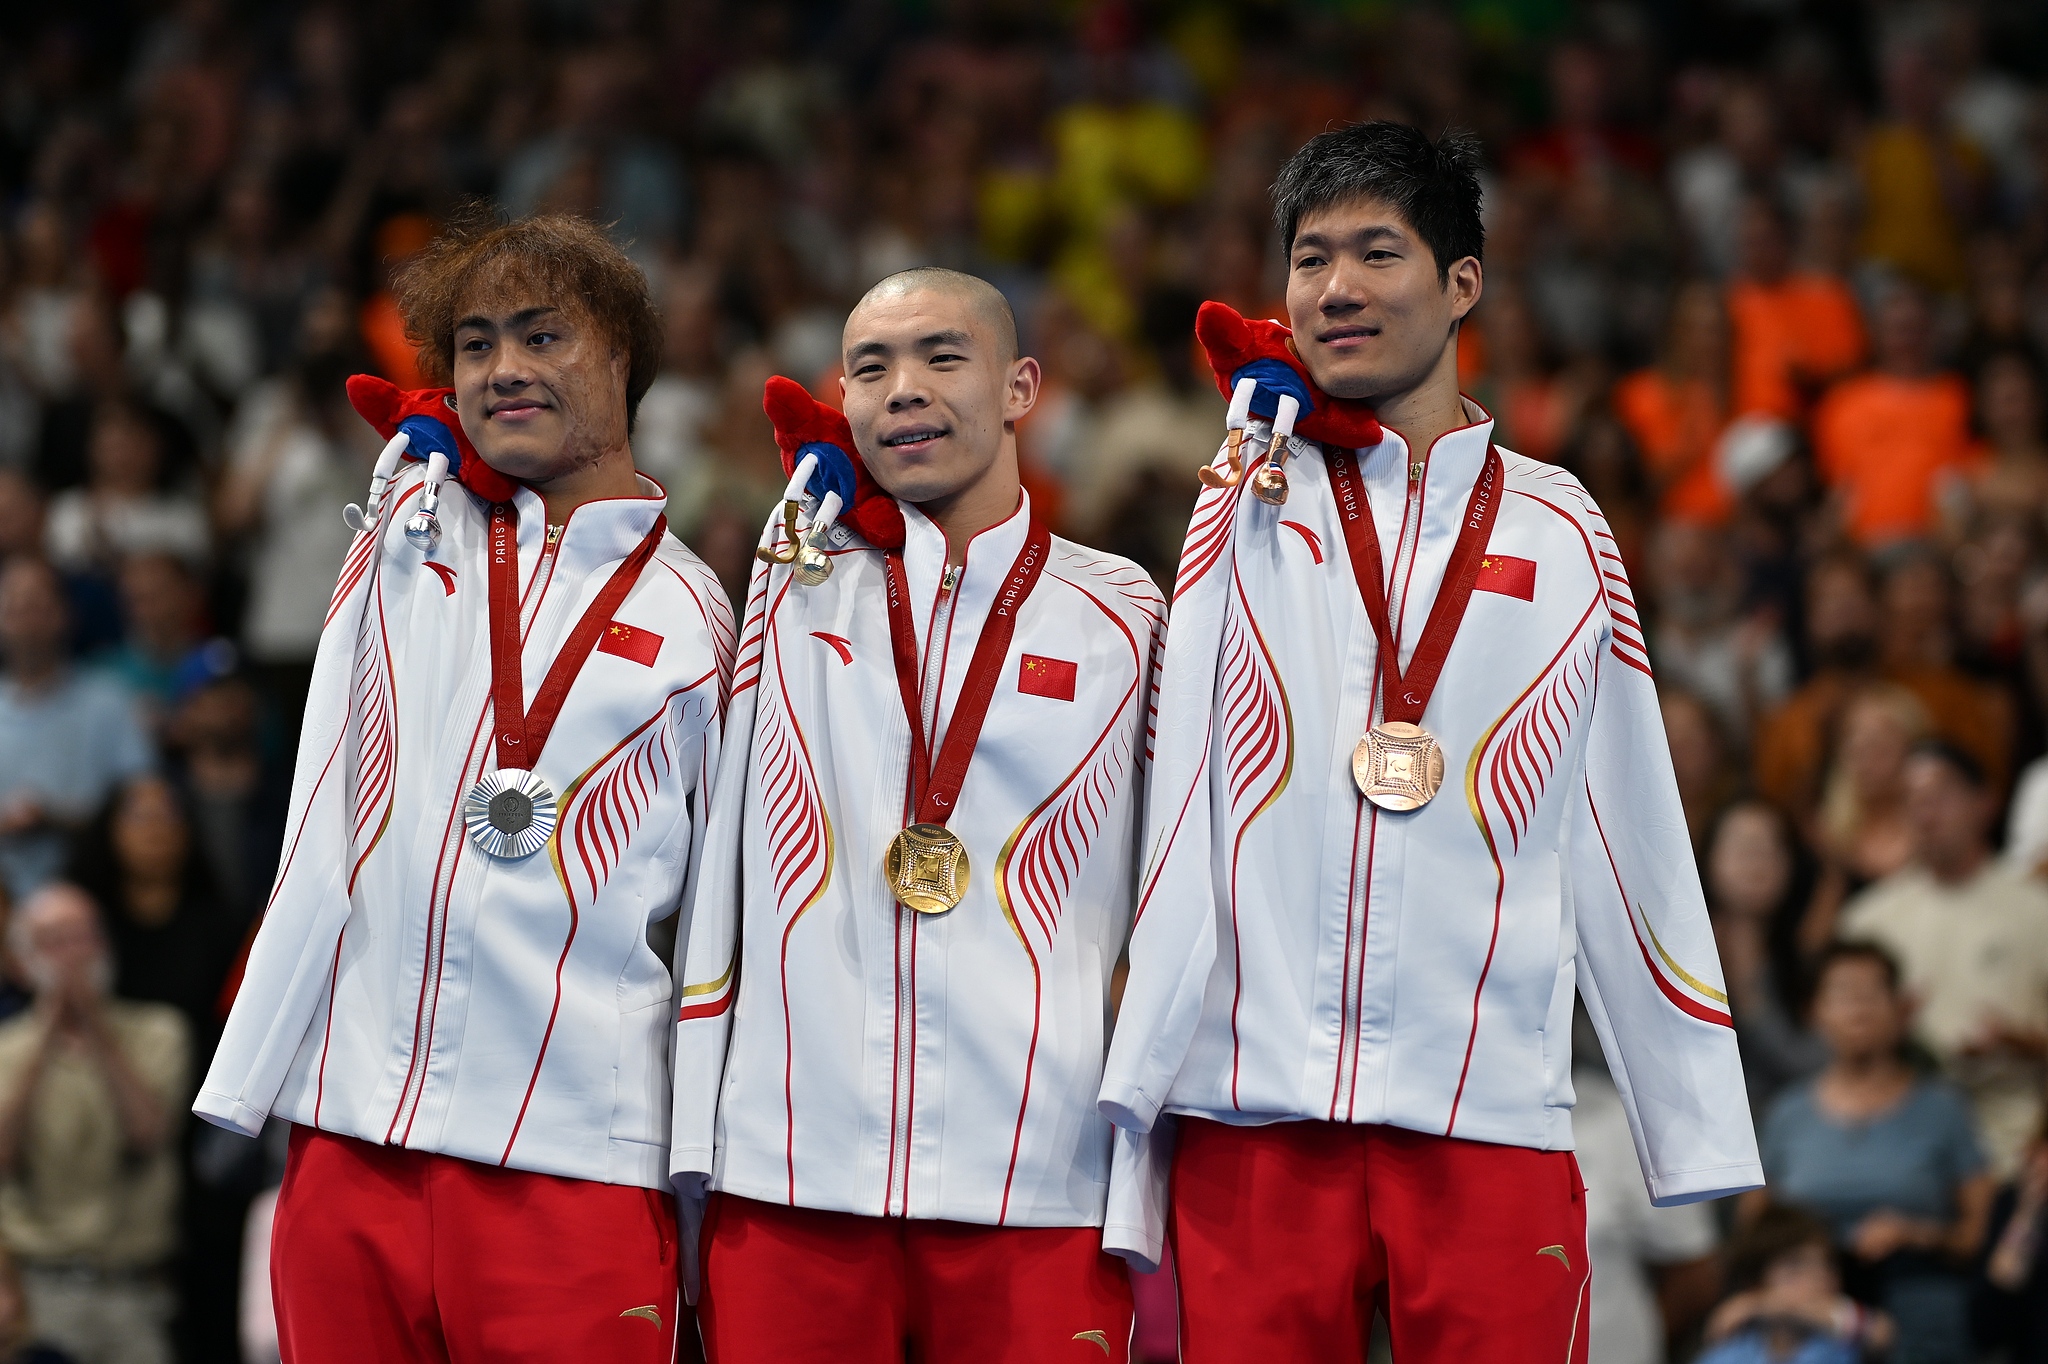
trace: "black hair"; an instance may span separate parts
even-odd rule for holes
[[[1480,142],[1474,134],[1453,130],[1432,142],[1417,127],[1388,121],[1369,121],[1318,134],[1302,146],[1283,167],[1272,189],[1277,224],[1285,251],[1291,251],[1303,216],[1336,204],[1357,199],[1377,199],[1394,207],[1431,249],[1442,282],[1452,264],[1468,256],[1483,260],[1484,231],[1481,217]]]
[[[2048,379],[2038,358],[2025,347],[2007,344],[1997,346],[1981,356],[1974,367],[1973,390],[1982,393],[1987,373],[1995,366],[2003,364],[2017,364],[2026,376],[2037,397],[2044,396],[2044,388],[2048,388]],[[1989,433],[1985,425],[1982,412],[1973,404],[1970,429],[1981,438],[1988,437]]]
[[[1901,989],[1902,973],[1898,960],[1890,951],[1874,942],[1862,940],[1830,942],[1813,960],[1810,975],[1816,988],[1831,969],[1845,962],[1864,962],[1876,965],[1884,976],[1890,991],[1895,994]]]
[[[179,874],[180,907],[205,907],[210,914],[222,899],[221,891],[199,843],[201,837],[190,796],[178,784],[156,774],[142,773],[121,783],[111,791],[74,843],[65,878],[92,898],[100,909],[102,929],[111,929],[114,917],[129,912],[128,884],[116,834],[120,813],[135,786],[141,782],[162,782],[169,791],[178,816],[186,830],[186,846]]]
[[[1908,750],[1908,757],[1932,759],[1944,765],[1974,791],[1982,792],[1989,788],[1989,780],[1984,765],[1976,756],[1948,739],[1937,737],[1928,737],[1915,742]]]
[[[1730,1287],[1739,1290],[1758,1287],[1771,1266],[1789,1254],[1810,1246],[1832,1247],[1833,1237],[1827,1223],[1803,1208],[1774,1202],[1765,1207],[1748,1225],[1739,1230],[1731,1242],[1728,1251]]]

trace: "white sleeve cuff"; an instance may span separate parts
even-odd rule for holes
[[[1145,1228],[1127,1223],[1109,1222],[1104,1225],[1102,1236],[1102,1247],[1105,1252],[1122,1257],[1135,1271],[1148,1274],[1158,1272],[1164,1251],[1163,1237],[1148,1233]]]
[[[201,1089],[191,1109],[195,1115],[216,1126],[255,1138],[261,1133],[268,1115],[217,1091]]]
[[[1647,1181],[1652,1203],[1655,1207],[1673,1207],[1735,1195],[1763,1187],[1765,1182],[1761,1165],[1755,1161],[1651,1176]]]
[[[1160,1105],[1136,1087],[1119,1081],[1105,1080],[1098,1099],[1098,1111],[1118,1127],[1138,1133],[1148,1133],[1160,1115]]]

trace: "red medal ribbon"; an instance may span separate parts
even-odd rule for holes
[[[492,505],[489,523],[488,595],[496,753],[499,769],[534,769],[569,690],[613,615],[656,551],[666,528],[665,515],[658,515],[651,530],[614,572],[582,615],[545,676],[530,710],[524,708],[520,636],[515,507],[507,502]]]
[[[923,721],[917,644],[901,550],[890,550],[885,557],[892,650],[902,702],[912,737],[911,776],[915,823],[946,824],[965,779],[1015,631],[1018,613],[1037,583],[1050,552],[1050,534],[1033,516],[1029,523],[1026,540],[990,608],[971,657],[965,682],[934,765]]]
[[[1471,495],[1445,573],[1419,641],[1405,674],[1400,666],[1398,642],[1393,636],[1380,547],[1353,450],[1332,449],[1327,460],[1342,528],[1357,585],[1378,640],[1382,722],[1419,723],[1471,599],[1500,499],[1504,464],[1492,444]]]

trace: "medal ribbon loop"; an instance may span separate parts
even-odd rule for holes
[[[1331,449],[1327,460],[1340,521],[1357,585],[1377,639],[1382,722],[1419,724],[1470,602],[1501,497],[1504,468],[1496,448],[1489,444],[1486,460],[1471,493],[1444,576],[1407,669],[1401,669],[1398,642],[1393,636],[1381,549],[1353,450]]]
[[[612,574],[579,619],[564,646],[550,666],[530,710],[523,706],[516,507],[507,501],[492,505],[488,527],[488,594],[495,743],[499,769],[534,769],[572,685],[614,614],[658,548],[666,527],[665,514],[657,515],[654,526]]]
[[[912,743],[910,779],[915,823],[946,824],[963,784],[1015,631],[1018,613],[1040,578],[1050,550],[1050,534],[1034,515],[1029,522],[1026,540],[989,609],[970,660],[967,676],[934,764],[923,720],[916,637],[901,549],[885,554],[888,608],[894,666]]]

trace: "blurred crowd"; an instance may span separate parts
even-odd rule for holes
[[[1577,473],[1613,524],[1650,630],[1673,761],[1712,910],[1772,1189],[1732,1207],[1650,1208],[1598,1045],[1581,1043],[1578,1126],[1596,1268],[1590,1339],[1598,1363],[2048,1360],[2048,1145],[2042,1138],[2048,1031],[2048,14],[2030,2],[1398,0],[847,0],[469,0],[465,3],[88,0],[10,21],[0,48],[0,905],[0,1359],[139,1361],[264,1358],[263,1206],[279,1152],[184,1120],[280,852],[291,760],[320,622],[378,443],[343,395],[353,371],[419,383],[387,281],[459,202],[580,212],[608,225],[645,271],[666,323],[665,368],[640,409],[634,455],[669,491],[670,521],[736,593],[782,476],[759,393],[772,372],[833,395],[844,308],[883,274],[927,262],[979,272],[1008,293],[1048,383],[1020,438],[1033,501],[1062,532],[1133,557],[1165,585],[1224,410],[1190,334],[1202,298],[1278,317],[1283,277],[1265,191],[1285,155],[1331,122],[1374,116],[1477,131],[1488,145],[1486,295],[1459,343],[1465,389],[1495,415],[1501,444]],[[1140,1355],[1173,1357],[1165,1275],[1141,1284]]]

